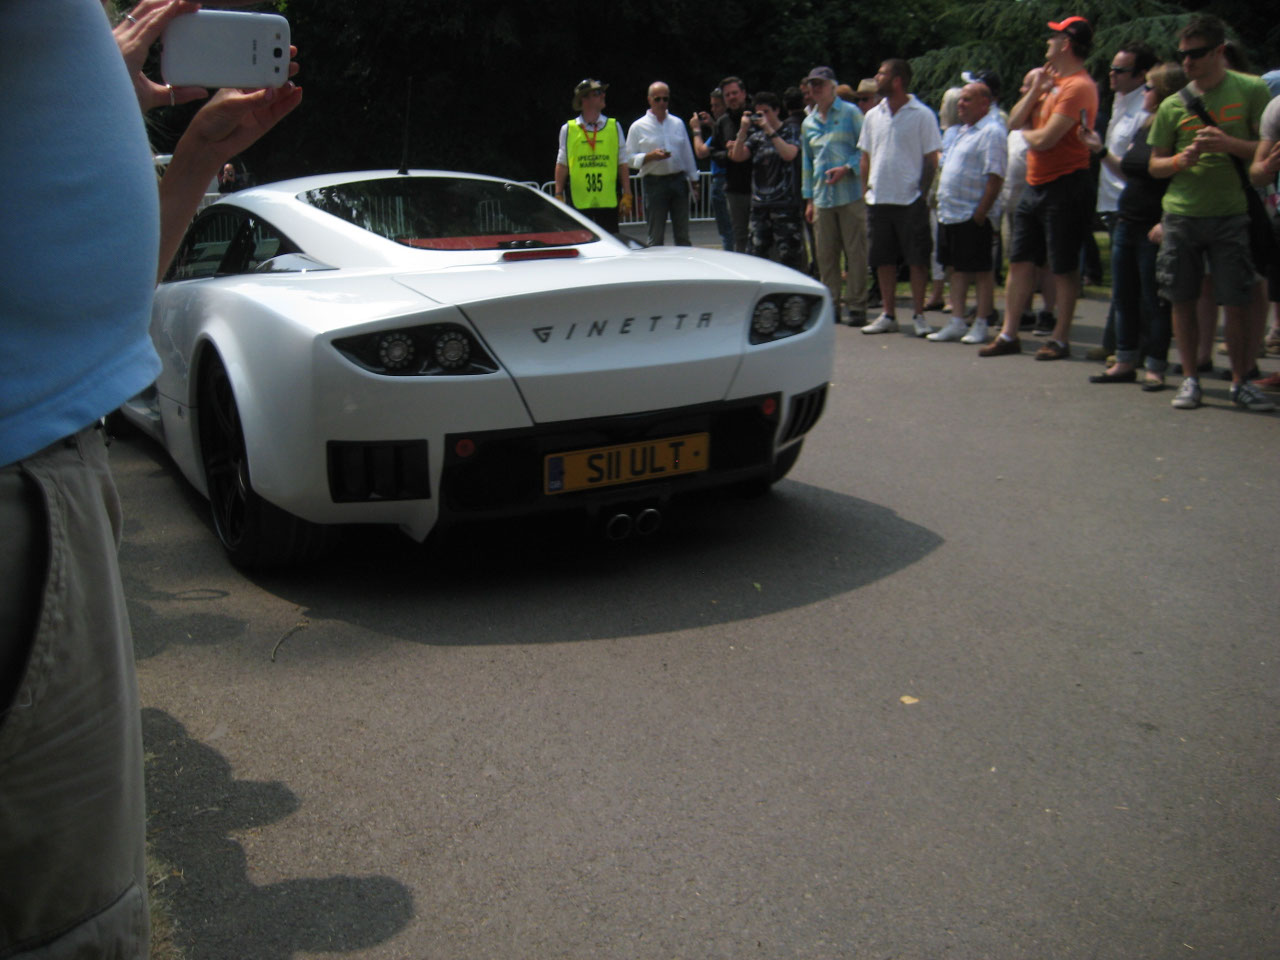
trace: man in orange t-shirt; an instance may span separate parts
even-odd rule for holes
[[[1013,217],[1013,233],[1003,329],[997,339],[979,351],[980,356],[998,356],[1022,351],[1016,330],[1034,290],[1036,268],[1048,262],[1057,294],[1055,330],[1036,354],[1037,361],[1069,358],[1069,331],[1079,291],[1078,265],[1081,246],[1093,222],[1095,202],[1089,149],[1080,136],[1083,130],[1094,128],[1099,100],[1096,84],[1083,67],[1092,45],[1092,29],[1085,17],[1071,16],[1059,22],[1050,22],[1044,67],[1031,71],[1032,83],[1010,115],[1009,129],[1023,129],[1027,145],[1027,184]]]

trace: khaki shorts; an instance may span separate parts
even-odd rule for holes
[[[101,431],[89,428],[0,470],[0,624],[0,664],[9,676],[0,693],[0,958],[57,958],[77,956],[145,960],[150,947],[145,891],[143,775],[139,709],[130,632],[117,561],[121,513]]]
[[[1208,263],[1208,271],[1212,278],[1215,301],[1222,306],[1242,306],[1250,304],[1255,277],[1249,242],[1249,218],[1247,214],[1219,217],[1188,217],[1166,213],[1163,218],[1164,236],[1156,261],[1156,275],[1161,296],[1173,303],[1189,302],[1198,299]]]

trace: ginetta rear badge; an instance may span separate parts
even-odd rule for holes
[[[574,322],[567,325],[555,325],[532,328],[533,333],[542,344],[553,340],[570,340],[576,337],[581,338],[601,337],[611,335],[628,335],[674,331],[691,331],[711,327],[712,312],[705,312],[696,316],[685,313],[669,315],[655,315],[645,318],[628,317],[620,320],[609,319],[589,322]]]

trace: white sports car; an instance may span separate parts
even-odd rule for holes
[[[124,417],[160,441],[192,484],[210,498],[215,529],[234,562],[251,566],[294,562],[320,551],[335,524],[395,524],[419,540],[445,525],[555,511],[581,511],[616,538],[654,530],[669,499],[693,490],[744,484],[765,488],[788,472],[822,410],[832,365],[834,315],[827,289],[802,274],[763,259],[695,248],[636,249],[596,229],[569,208],[524,185],[489,177],[437,172],[369,172],[322,176],[276,183],[227,196],[197,216],[155,297],[151,333],[164,368],[155,385],[122,408]]]

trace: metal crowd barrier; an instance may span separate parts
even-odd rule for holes
[[[698,197],[696,201],[690,198],[690,221],[714,221],[714,214],[711,208],[710,198],[711,176],[708,171],[701,171],[700,176]],[[644,196],[644,178],[632,176],[632,185],[636,198],[631,214],[625,217],[620,215],[620,224],[646,224]],[[554,195],[554,181],[548,181],[541,184],[526,181],[526,185],[539,190],[549,195]]]

